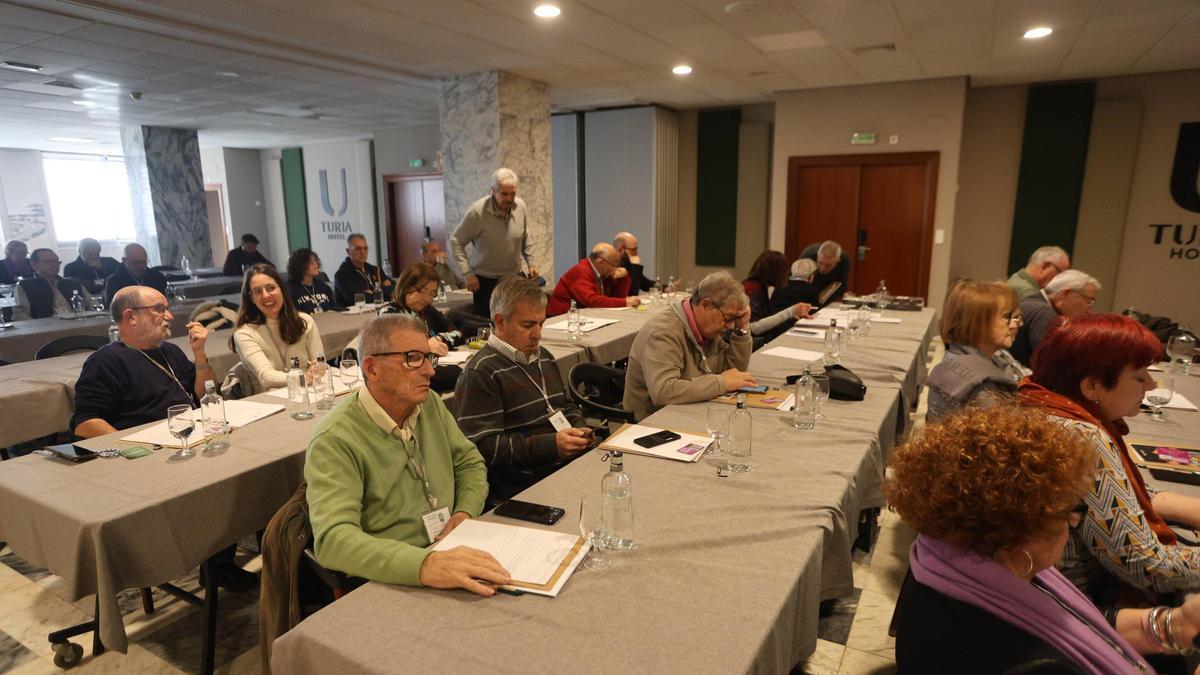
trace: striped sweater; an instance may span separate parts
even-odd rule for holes
[[[467,364],[457,382],[455,390],[459,426],[468,439],[475,444],[486,461],[490,473],[497,467],[537,467],[557,460],[556,432],[549,420],[550,412],[538,388],[544,380],[548,399],[555,410],[562,410],[573,427],[586,426],[580,411],[568,398],[557,366],[551,354],[542,347],[537,363],[530,365],[520,364],[504,354],[491,341]]]

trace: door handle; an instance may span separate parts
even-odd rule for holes
[[[858,251],[857,256],[859,261],[865,260],[867,252],[869,252],[870,248],[871,247],[860,245],[857,248]]]

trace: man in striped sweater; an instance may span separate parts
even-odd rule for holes
[[[526,278],[514,276],[502,280],[491,295],[490,307],[495,328],[486,345],[465,367],[455,386],[455,398],[458,403],[458,423],[465,436],[475,444],[487,463],[490,500],[497,501],[511,497],[588,449],[593,437],[577,407],[568,399],[558,368],[551,354],[540,346],[541,330],[546,317],[546,295],[534,282]]]

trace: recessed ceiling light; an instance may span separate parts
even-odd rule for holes
[[[673,67],[672,72],[677,75],[689,75],[692,71],[692,67],[688,65],[684,64],[680,64]]]
[[[1048,36],[1053,33],[1053,29],[1048,27],[1035,27],[1028,30],[1024,33],[1024,38],[1029,39],[1036,39]]]
[[[97,104],[94,102],[86,100],[73,100],[72,103],[78,106],[89,108],[95,107]]]
[[[76,137],[57,136],[47,139],[53,142],[74,143],[90,143],[94,141],[92,139]]]
[[[555,5],[551,4],[541,4],[534,8],[533,13],[540,18],[553,18],[558,17],[561,13],[561,9]]]
[[[34,64],[12,61],[2,61],[0,64],[0,68],[25,72],[36,73],[43,70],[42,66]]]
[[[231,71],[219,71],[214,74],[222,77],[231,78],[236,78],[240,77],[239,73]]]

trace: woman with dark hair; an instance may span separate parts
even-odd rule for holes
[[[929,387],[927,421],[932,421],[970,405],[987,406],[1015,395],[1018,381],[1023,375],[1021,371],[997,356],[1012,344],[1014,329],[1020,322],[1016,293],[1002,281],[992,283],[964,280],[952,285],[943,307],[940,328],[941,336],[946,346],[945,357],[930,372],[927,383]]]
[[[309,314],[335,309],[334,294],[332,289],[320,273],[321,269],[321,261],[315,252],[308,248],[300,248],[293,252],[288,260],[287,267],[288,280],[286,286],[298,310]]]
[[[233,349],[240,357],[250,381],[247,388],[249,393],[286,386],[287,380],[286,374],[292,357],[298,357],[304,369],[314,363],[318,354],[324,351],[317,326],[310,315],[297,311],[290,294],[274,266],[267,264],[254,264],[245,274],[242,286],[241,300],[236,329],[232,338]]]
[[[1200,589],[1200,549],[1180,545],[1167,521],[1200,528],[1200,500],[1169,492],[1153,492],[1147,489],[1123,439],[1129,429],[1123,418],[1137,415],[1144,394],[1155,387],[1146,368],[1162,357],[1162,344],[1149,330],[1131,318],[1113,314],[1097,314],[1071,318],[1049,332],[1033,355],[1031,376],[1019,385],[1020,401],[1053,417],[1058,422],[1082,435],[1094,452],[1094,482],[1084,499],[1088,508],[1082,523],[1068,544],[1062,569],[1071,580],[1103,604],[1116,593],[1114,579],[1133,588],[1162,593]]]
[[[434,267],[425,263],[416,263],[405,269],[397,280],[392,300],[379,310],[379,314],[396,313],[406,313],[420,318],[427,328],[430,351],[444,357],[451,348],[458,346],[465,341],[461,332],[432,304],[441,278]],[[437,366],[430,386],[436,391],[442,393],[453,390],[461,369],[457,365],[446,364]]]
[[[1200,595],[1192,595],[1179,607],[1124,609],[1105,615],[1055,567],[1072,532],[1079,526],[1093,478],[1093,452],[1086,439],[1041,414],[1015,406],[972,408],[926,428],[894,452],[884,490],[890,506],[919,533],[909,552],[910,572],[895,606],[896,659],[899,672],[997,674],[1018,672],[1116,674],[1155,672],[1138,654],[1178,653],[1190,645],[1200,629]]]
[[[789,276],[790,267],[784,254],[773,250],[766,250],[758,256],[752,266],[748,277],[743,280],[743,289],[750,301],[751,319],[750,330],[755,339],[756,346],[780,334],[792,325],[795,320],[807,316],[813,307],[809,304],[801,302],[782,309],[778,312],[770,313],[770,299],[769,288],[781,288],[787,285]]]

